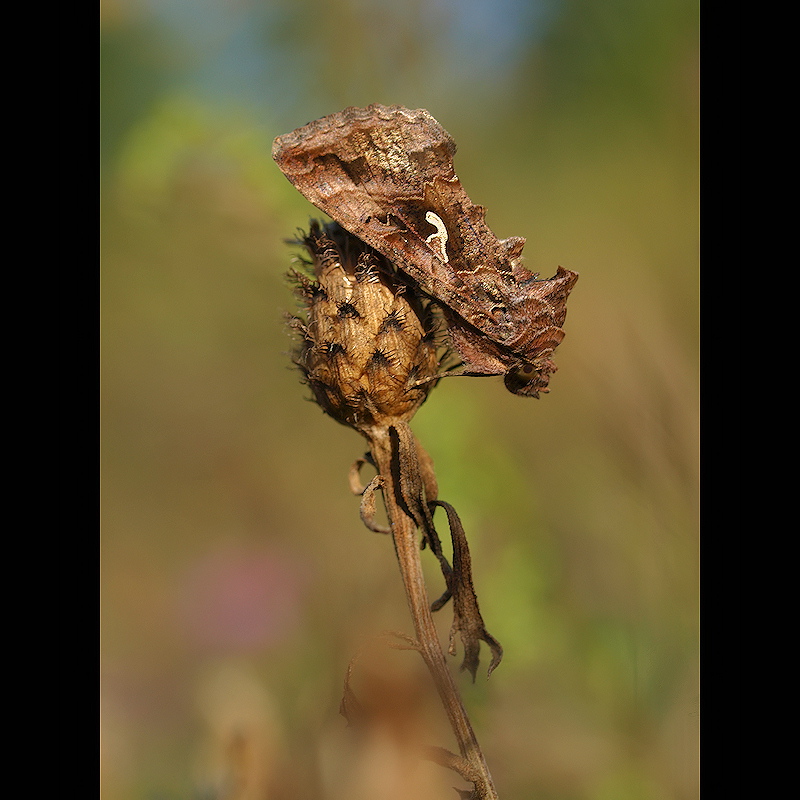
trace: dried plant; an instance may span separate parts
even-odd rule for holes
[[[391,534],[415,630],[415,638],[398,635],[396,646],[418,651],[429,670],[458,743],[459,754],[440,747],[420,747],[420,752],[430,759],[459,773],[474,789],[461,795],[476,800],[489,800],[498,796],[438,637],[432,616],[452,599],[453,619],[448,652],[455,656],[458,638],[464,651],[461,667],[475,677],[479,665],[480,641],[487,645],[491,655],[489,675],[502,659],[502,646],[486,631],[473,586],[468,542],[455,508],[439,499],[432,461],[410,429],[409,421],[426,399],[444,369],[442,361],[448,357],[437,337],[437,311],[426,297],[383,256],[335,223],[323,225],[313,221],[308,234],[296,241],[303,246],[310,260],[291,274],[304,310],[290,322],[300,337],[295,359],[318,404],[334,419],[355,429],[367,439],[369,452],[354,464],[349,477],[353,491],[361,496],[360,516],[369,531]],[[431,603],[424,582],[419,551],[428,547],[438,561],[447,587],[441,596]],[[444,509],[452,542],[452,565],[446,558],[432,517],[437,506]],[[350,684],[351,665],[345,684],[341,712],[353,723],[358,703]],[[376,494],[381,493],[389,521],[388,529],[376,523]],[[359,470],[368,461],[378,472],[365,488],[360,482]]]

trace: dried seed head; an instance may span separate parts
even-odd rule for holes
[[[415,294],[414,289],[398,281],[395,271],[387,260],[335,223],[323,225],[313,220],[309,232],[301,241],[310,255],[315,281],[295,272],[298,293],[305,309],[305,319],[293,318],[292,325],[302,333],[302,342],[295,359],[320,406],[335,419],[364,433],[397,421],[408,421],[425,400],[439,372],[435,328],[428,301]]]

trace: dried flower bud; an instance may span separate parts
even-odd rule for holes
[[[315,281],[299,273],[294,274],[306,312],[305,319],[294,318],[292,325],[302,333],[301,347],[295,358],[319,405],[336,420],[364,433],[397,421],[408,421],[425,400],[439,373],[435,328],[428,301],[417,295],[412,287],[398,281],[396,272],[385,258],[335,223],[324,225],[312,220],[309,233],[302,241],[310,257]]]

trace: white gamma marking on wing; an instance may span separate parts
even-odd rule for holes
[[[432,234],[426,238],[426,242],[437,254],[444,263],[448,263],[448,256],[446,250],[446,244],[448,239],[448,235],[445,224],[439,216],[433,212],[428,211],[425,217],[426,221],[431,224],[437,229],[436,233]]]

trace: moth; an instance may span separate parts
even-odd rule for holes
[[[463,362],[456,375],[504,375],[505,386],[514,394],[537,397],[548,390],[549,375],[557,369],[550,356],[562,340],[567,298],[579,275],[560,266],[551,279],[541,279],[522,265],[523,237],[497,238],[485,221],[485,208],[472,203],[455,172],[453,160],[457,145],[443,127],[426,110],[373,104],[365,108],[352,107],[317,120],[275,139],[271,154],[286,177],[310,202],[390,261],[443,309],[452,344]]]

